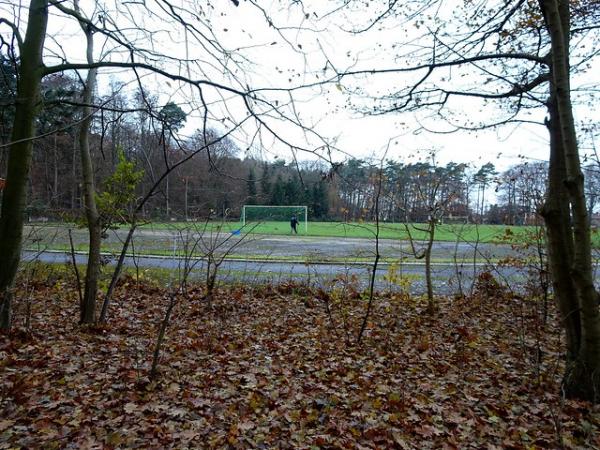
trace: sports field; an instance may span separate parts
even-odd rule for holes
[[[535,242],[535,237],[539,235],[540,231],[539,227],[529,226],[483,225],[469,224],[437,224],[435,232],[435,241],[445,242],[490,243],[518,244]],[[288,222],[270,222],[248,223],[244,227],[239,221],[225,222],[214,221],[208,222],[154,222],[141,225],[142,230],[178,232],[188,230],[197,233],[213,233],[217,232],[243,235],[247,233],[259,235],[286,236],[291,235],[291,229]],[[374,239],[376,234],[376,227],[374,223],[322,222],[309,222],[307,228],[302,221],[298,227],[298,236],[337,238],[351,238]],[[402,223],[381,223],[379,227],[379,239],[408,240],[407,226]],[[38,236],[42,230],[80,228],[76,225],[68,223],[51,223],[37,224],[31,223],[28,227],[39,227]],[[413,239],[418,240],[426,240],[428,236],[426,230],[427,224],[409,224],[408,228]],[[600,248],[600,234],[595,228],[592,232],[592,243],[594,248]],[[122,226],[123,231],[128,226]]]
[[[436,228],[435,241],[455,241],[493,243],[507,243],[531,240],[539,228],[530,226],[479,225],[471,224],[438,224]],[[206,225],[206,231],[222,228],[222,232],[235,232],[271,235],[291,235],[291,230],[289,222],[264,222],[248,223],[243,228],[240,222],[214,222],[204,223],[182,222],[154,223],[143,226],[154,229],[179,229],[189,227],[197,228],[202,231]],[[298,227],[298,235],[321,237],[359,238],[374,239],[378,227],[373,223],[345,222],[309,222],[307,227],[301,222]],[[381,223],[379,227],[379,238],[386,239],[407,240],[408,236],[405,224],[401,223]],[[410,224],[408,228],[412,237],[417,240],[427,239],[426,224]]]

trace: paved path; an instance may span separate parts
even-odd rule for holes
[[[349,261],[342,263],[305,262],[299,260],[282,262],[264,259],[259,261],[235,260],[225,260],[219,270],[219,279],[226,281],[234,281],[250,283],[263,282],[278,282],[290,280],[300,280],[319,285],[328,285],[337,280],[352,279],[362,288],[366,288],[372,269],[372,264]],[[474,268],[476,274],[485,268],[484,264],[458,266],[459,274],[456,265],[445,263],[434,263],[433,268],[433,280],[436,292],[450,294],[457,292],[459,275],[464,289],[470,289],[473,278]],[[128,256],[125,261],[127,267],[158,268],[175,270],[184,268],[185,259],[176,257]],[[422,262],[405,262],[396,265],[396,275],[410,280],[410,289],[413,294],[419,295],[425,293],[424,274],[424,266]],[[37,260],[50,263],[70,264],[71,256],[68,252],[52,251],[33,252],[27,250],[24,254],[24,261]],[[378,267],[375,287],[379,290],[399,288],[386,279],[391,265],[382,262]],[[514,268],[492,268],[496,276],[514,282],[522,279],[522,274]],[[193,259],[188,263],[193,265],[192,278],[203,279],[206,268],[206,261],[202,259]],[[87,258],[86,254],[78,253],[76,257],[77,264],[85,264]],[[114,265],[117,257],[105,255],[105,262],[110,265]]]
[[[201,253],[215,243],[223,243],[217,251],[227,253],[229,259],[220,268],[219,279],[247,282],[270,281],[275,282],[292,279],[298,279],[318,284],[327,284],[346,276],[353,277],[362,288],[367,285],[375,252],[375,241],[371,239],[314,237],[302,236],[270,236],[250,235],[245,237],[228,234],[205,234],[200,240],[198,234],[188,234],[175,230],[141,228],[134,235],[135,251],[150,254],[173,255],[165,257],[144,256],[126,259],[125,264],[131,267],[176,269],[182,266],[181,254],[185,243],[196,242]],[[517,288],[527,276],[524,270],[496,266],[497,261],[508,256],[523,256],[525,250],[516,251],[509,245],[435,242],[433,248],[433,279],[436,291],[451,294],[458,291],[459,278],[464,290],[470,289],[474,276],[482,270],[490,269],[495,276]],[[70,263],[70,256],[64,252],[53,252],[44,250],[53,247],[68,248],[68,233],[66,227],[48,226],[35,226],[26,228],[25,248],[39,250],[24,252],[25,259],[59,263]],[[408,241],[380,240],[379,244],[381,257],[396,262],[397,274],[410,280],[411,291],[415,294],[425,293],[423,261],[415,259]],[[126,236],[127,230],[110,230],[102,246],[110,252],[105,257],[108,264],[113,264]],[[386,278],[391,265],[381,262],[377,271],[377,289],[393,288]],[[83,229],[73,229],[72,234],[75,245],[87,244],[87,231]],[[194,262],[193,277],[202,278],[206,267],[205,260],[199,259]],[[77,254],[77,263],[85,264],[85,254]]]
[[[249,235],[245,237],[226,234],[214,234],[206,233],[199,243],[202,250],[202,243],[226,241],[221,250],[236,246],[229,255],[245,257],[249,255],[270,258],[298,258],[304,261],[353,260],[375,257],[375,239],[317,237],[296,235],[282,236]],[[513,249],[508,245],[443,242],[435,242],[432,256],[434,260],[454,261],[454,254],[460,262],[473,261],[474,255],[479,262],[514,255]],[[137,230],[134,236],[134,242],[137,249],[148,254],[175,254],[179,253],[185,241],[191,242],[198,238],[198,233],[182,234],[176,230],[152,229],[142,228]],[[24,246],[30,249],[58,245],[68,248],[69,238],[65,227],[46,227],[30,228],[30,234]],[[414,259],[409,242],[389,239],[379,240],[380,253],[383,258],[404,259]],[[120,249],[128,230],[110,230],[102,245],[110,251]],[[72,234],[75,245],[87,243],[87,231],[83,229],[73,229]]]

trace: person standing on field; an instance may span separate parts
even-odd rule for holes
[[[296,234],[298,234],[297,229],[298,221],[296,215],[292,215],[290,223],[292,232],[293,232]]]

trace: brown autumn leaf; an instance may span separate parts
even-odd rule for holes
[[[523,299],[476,296],[468,299],[438,299],[441,314],[434,320],[423,318],[423,304],[382,294],[376,298],[367,338],[360,347],[345,339],[359,328],[364,305],[360,296],[349,290],[346,297],[294,285],[224,288],[215,296],[213,309],[207,309],[198,295],[187,295],[174,315],[164,343],[160,379],[149,384],[147,371],[158,323],[164,312],[163,289],[130,281],[128,286],[117,291],[113,317],[108,327],[91,330],[77,326],[76,294],[69,283],[39,284],[33,303],[34,328],[28,338],[0,336],[0,447],[37,448],[42,441],[47,448],[95,446],[153,448],[204,446],[210,448],[309,448],[312,444],[330,448],[552,448],[599,448],[599,412],[584,402],[563,401],[560,395],[560,344],[559,325],[552,309],[546,329],[540,325],[536,302]],[[556,435],[557,420],[560,425],[561,442]]]

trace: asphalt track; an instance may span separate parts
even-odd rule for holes
[[[223,235],[202,236],[198,243],[198,249],[210,247],[210,242],[222,243],[216,252],[227,252],[227,258],[220,267],[218,279],[225,282],[237,282],[250,283],[271,282],[276,283],[293,280],[324,286],[343,283],[347,279],[361,288],[366,287],[372,273],[376,241],[369,239],[304,237],[300,236],[233,236]],[[477,274],[484,270],[490,270],[495,277],[511,286],[517,286],[525,280],[526,274],[523,270],[512,267],[498,267],[495,263],[498,259],[513,254],[513,249],[506,245],[436,242],[433,249],[432,279],[437,293],[451,294],[456,293],[461,285],[464,291],[469,291]],[[376,275],[376,290],[399,289],[398,283],[390,280],[390,265],[393,264],[397,280],[402,279],[407,280],[411,294],[420,295],[426,291],[424,280],[425,267],[423,261],[415,258],[408,242],[381,239],[379,243],[379,252],[382,257],[394,262],[379,263]],[[169,269],[175,271],[184,267],[186,260],[183,249],[199,236],[186,236],[166,230],[140,230],[134,238],[136,250],[152,251],[153,245],[159,245],[162,250],[171,248],[170,255],[140,256],[127,256],[124,264],[129,267]],[[69,252],[44,250],[43,246],[37,251],[24,251],[24,261],[37,260],[50,263],[68,264],[72,260]],[[203,279],[206,269],[205,258],[196,258],[188,261],[193,267],[190,278]],[[109,235],[105,241],[117,243],[124,239],[124,231],[116,230]],[[103,261],[109,265],[116,264],[116,254],[106,253]],[[84,230],[78,230],[73,234],[76,242],[85,240]],[[76,253],[77,264],[85,264],[87,256],[83,253]]]
[[[176,255],[181,253],[186,244],[197,242],[197,248],[202,251],[209,247],[211,242],[220,244],[218,252],[228,252],[229,256],[244,259],[250,257],[268,259],[293,259],[318,262],[335,260],[354,261],[374,258],[376,243],[374,239],[336,237],[335,238],[294,235],[283,236],[215,234],[207,233],[201,236],[188,230],[142,228],[137,230],[134,236],[135,248],[145,254]],[[480,263],[516,254],[511,246],[468,242],[434,242],[432,255],[433,260],[449,262],[456,260],[465,262],[476,260]],[[30,249],[54,248],[59,245],[67,249],[69,244],[68,229],[63,226],[41,226],[37,228],[29,227],[24,247]],[[382,258],[405,260],[415,259],[411,247],[407,241],[383,239],[379,241],[379,252]],[[109,230],[102,247],[118,251],[127,234],[127,230]],[[86,229],[74,228],[71,233],[75,247],[86,244],[88,238]],[[418,252],[422,244],[416,242]]]

